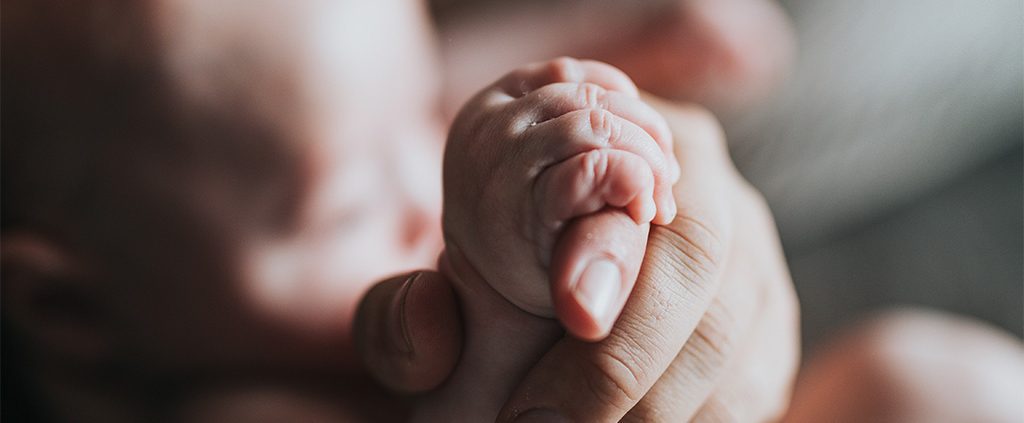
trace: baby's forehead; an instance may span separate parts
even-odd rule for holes
[[[303,36],[260,37],[259,26],[238,26],[241,32],[217,40],[207,30],[224,30],[202,13],[191,15],[204,30],[191,33],[181,19],[185,10],[155,12],[157,6],[176,2],[129,2],[100,23],[81,17],[95,15],[104,3],[80,2],[52,8],[4,30],[5,78],[18,84],[5,84],[4,104],[18,104],[18,108],[4,107],[5,135],[18,134],[5,143],[5,153],[25,150],[36,166],[24,166],[17,180],[51,183],[58,174],[70,182],[54,191],[56,196],[69,195],[76,182],[105,180],[115,185],[146,187],[154,193],[188,191],[187,186],[205,184],[205,189],[233,192],[228,198],[271,199],[286,191],[302,192],[317,170],[355,168],[387,155],[377,150],[396,137],[388,131],[411,116],[411,105],[431,100],[409,86],[422,78],[424,66],[399,66],[404,58],[415,61],[416,54],[406,54],[415,43],[397,41],[394,35],[381,40],[397,44],[392,51],[385,47],[356,49],[356,40],[320,45],[326,39],[313,37],[300,26],[290,25],[290,30]],[[73,169],[52,158],[53,153],[90,163]],[[181,7],[216,8],[215,2],[180,2]],[[374,58],[376,50],[389,50],[387,60]],[[60,28],[37,37],[34,28]]]

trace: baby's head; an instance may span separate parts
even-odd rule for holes
[[[19,346],[42,362],[113,369],[110,375],[166,374],[284,366],[345,369],[352,312],[360,294],[377,277],[432,264],[440,247],[440,164],[443,129],[434,112],[435,76],[424,13],[404,2],[286,2],[254,9],[242,1],[99,1],[59,3],[23,0],[4,4],[3,182],[3,307],[5,327],[20,335]]]

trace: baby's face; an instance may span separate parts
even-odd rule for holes
[[[400,0],[375,2],[286,2],[259,8],[248,7],[248,2],[167,1],[157,7],[163,60],[170,71],[172,91],[182,96],[176,108],[225,132],[210,131],[198,124],[194,135],[205,140],[199,165],[176,165],[188,171],[184,176],[155,175],[146,195],[168,198],[157,228],[141,229],[175,232],[160,243],[146,232],[123,237],[126,249],[134,249],[143,264],[120,267],[115,259],[109,267],[119,281],[111,290],[123,337],[139,354],[169,367],[204,365],[302,365],[319,369],[324,362],[345,365],[351,321],[360,294],[379,278],[401,271],[433,266],[440,248],[440,166],[444,127],[435,109],[437,81],[426,17],[418,2]],[[236,134],[259,134],[248,139]]]

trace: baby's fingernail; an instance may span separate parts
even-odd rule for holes
[[[589,264],[581,275],[574,288],[573,293],[576,300],[601,327],[610,326],[610,322],[614,319],[616,312],[613,308],[621,287],[621,272],[615,264],[606,260],[598,260]]]
[[[664,224],[670,224],[675,218],[678,211],[678,208],[673,195],[669,195],[668,200],[665,205],[665,220]]]
[[[640,216],[636,219],[638,224],[642,224],[649,223],[655,218],[658,210],[656,203],[652,198],[648,198],[643,200],[641,205]]]

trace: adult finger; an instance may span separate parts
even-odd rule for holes
[[[751,235],[743,242],[734,244],[731,256],[743,261],[743,266],[729,266],[723,276],[723,284],[721,290],[699,326],[671,366],[643,400],[627,416],[625,421],[764,421],[778,418],[786,404],[797,364],[798,351],[796,299],[776,239],[771,222],[763,203],[743,202],[749,214],[739,221],[737,231]]]
[[[636,286],[610,335],[599,343],[587,343],[571,338],[563,339],[531,370],[506,404],[500,415],[501,422],[555,415],[574,421],[617,421],[629,411],[650,389],[673,361],[717,294],[722,265],[725,261],[732,233],[728,192],[733,175],[724,147],[720,128],[706,113],[691,109],[669,108],[664,111],[675,136],[677,156],[681,162],[683,175],[674,190],[680,213],[670,225],[652,228],[646,255]]]
[[[360,356],[373,376],[384,385],[401,392],[421,392],[432,389],[445,380],[454,368],[462,345],[461,324],[454,292],[448,281],[439,272],[421,271],[395,277],[379,283],[369,291],[360,303],[355,322],[355,339]]]
[[[799,355],[795,316],[790,307],[771,303],[772,299],[767,299],[756,320],[755,325],[748,333],[749,343],[731,362],[731,366],[721,376],[712,395],[700,407],[691,420],[696,422],[715,421],[758,422],[779,421],[787,409]],[[669,403],[667,398],[658,405]]]
[[[740,284],[733,283],[723,285],[692,334],[671,364],[652,389],[626,416],[625,421],[662,421],[670,416],[680,421],[688,421],[713,393],[718,382],[739,346],[744,340],[753,325],[758,292]]]
[[[552,296],[557,316],[565,328],[571,335],[584,340],[594,341],[605,337],[608,333],[632,290],[641,266],[649,230],[649,224],[638,224],[621,210],[607,209],[573,220],[562,232],[554,249],[551,267]]]

